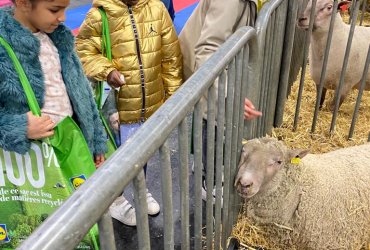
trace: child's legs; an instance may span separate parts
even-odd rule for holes
[[[121,124],[120,127],[120,140],[121,144],[123,144],[139,129],[142,124],[140,123],[134,123],[132,124]],[[147,164],[145,164],[143,168],[144,170],[145,178],[146,176]]]

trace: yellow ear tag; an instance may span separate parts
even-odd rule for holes
[[[292,164],[298,165],[299,164],[301,159],[296,157],[297,158],[292,158],[291,161]]]

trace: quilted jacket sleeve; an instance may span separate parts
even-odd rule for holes
[[[183,80],[182,71],[183,73],[182,56],[181,51],[179,43],[174,26],[170,17],[167,11],[163,7],[162,28],[162,34],[161,32],[162,40],[162,53],[163,57],[162,62],[162,76],[165,89],[166,93],[166,100],[181,86]]]
[[[101,48],[102,33],[101,14],[97,8],[92,8],[88,13],[82,25],[76,38],[76,49],[82,63],[85,72],[87,76],[96,80],[101,81],[106,80],[108,75],[111,71],[115,69],[114,65],[105,57],[102,55]]]

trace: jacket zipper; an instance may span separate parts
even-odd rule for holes
[[[141,86],[142,94],[142,99],[141,118],[141,122],[144,122],[145,120],[145,80],[143,67],[140,49],[139,38],[139,36],[135,20],[133,15],[132,8],[131,6],[128,6],[129,13],[132,26],[134,33],[135,38],[136,50],[138,58],[140,75]]]

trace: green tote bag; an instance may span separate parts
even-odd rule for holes
[[[30,150],[24,155],[0,149],[0,249],[14,249],[33,232],[35,228],[69,197],[73,191],[86,181],[95,171],[95,165],[87,144],[80,129],[71,117],[65,117],[54,129],[55,133],[52,137],[42,140],[32,140]],[[13,62],[27,97],[28,104],[32,113],[37,116],[41,116],[41,111],[27,77],[14,52],[8,43],[0,36],[0,44],[5,48]],[[80,244],[78,248],[89,249],[98,249],[97,234],[96,228],[93,228]]]
[[[110,127],[107,122],[106,118],[109,117],[109,114],[105,114],[103,108],[104,103],[103,102],[104,84],[105,83],[101,81],[97,83],[95,90],[95,98],[99,111],[100,117],[102,121],[108,136],[107,145],[108,151],[105,155],[107,159],[117,148],[113,134]],[[102,47],[101,45],[102,54],[108,58],[108,60],[112,61],[112,57],[111,46],[109,26],[108,19],[106,13],[103,8],[98,8],[102,18]],[[112,101],[111,99],[106,101]],[[116,105],[114,102],[114,108]],[[110,90],[113,91],[115,90]]]

